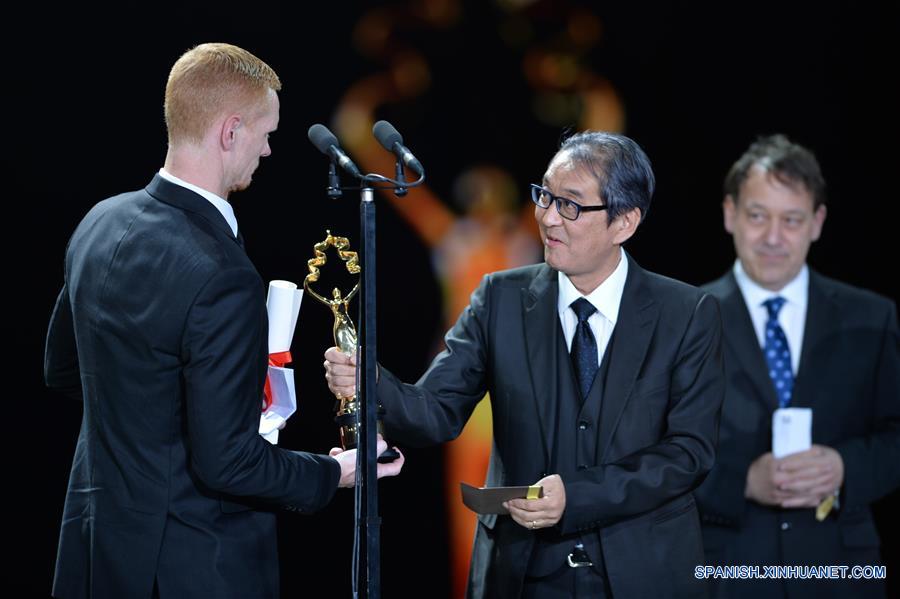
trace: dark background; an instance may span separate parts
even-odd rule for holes
[[[162,95],[169,67],[185,49],[204,41],[226,41],[245,47],[269,63],[283,79],[281,125],[250,189],[231,198],[251,256],[264,279],[302,280],[311,248],[328,226],[356,237],[357,200],[352,194],[333,202],[324,195],[326,161],[306,140],[306,130],[314,121],[328,124],[337,101],[352,82],[385,67],[356,48],[351,35],[360,18],[378,4],[390,7],[399,23],[397,37],[429,60],[432,84],[422,96],[384,112],[428,169],[430,186],[447,198],[455,175],[469,165],[491,161],[514,174],[525,203],[528,182],[538,181],[564,129],[539,122],[529,110],[531,91],[523,80],[520,54],[499,41],[498,30],[516,11],[499,2],[298,3],[296,8],[260,1],[238,6],[213,2],[32,5],[3,25],[7,194],[4,229],[6,380],[9,386],[5,494],[16,506],[8,511],[6,545],[14,551],[5,597],[46,596],[50,588],[60,516],[82,408],[43,388],[41,368],[46,323],[61,281],[64,244],[82,215],[100,199],[145,185],[165,159]],[[822,239],[813,246],[809,263],[823,273],[898,299],[894,209],[898,129],[896,79],[900,20],[884,5],[855,2],[807,3],[748,2],[714,8],[677,4],[537,2],[517,14],[532,24],[535,40],[555,35],[567,10],[590,10],[603,23],[600,41],[585,59],[616,88],[626,111],[625,133],[640,143],[653,161],[659,184],[651,212],[628,250],[645,268],[698,284],[717,278],[733,261],[732,243],[721,227],[721,182],[729,165],[758,134],[783,132],[816,151],[829,184],[829,214]],[[403,477],[381,483],[383,526],[383,596],[450,596],[441,449],[409,450]],[[379,202],[379,359],[403,378],[413,381],[424,369],[442,325],[441,295],[428,250],[388,202]],[[349,597],[353,493],[344,491],[320,515],[280,517],[283,597],[309,596],[309,584],[334,589],[328,596]],[[308,298],[301,312],[294,352],[301,408],[281,437],[283,447],[323,452],[337,443],[329,395],[322,379],[321,353],[330,343],[330,316]],[[900,567],[897,494],[879,504],[878,518],[890,578]],[[453,24],[435,31],[414,26],[414,12],[441,5],[457,10]]]

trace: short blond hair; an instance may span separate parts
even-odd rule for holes
[[[199,143],[218,116],[227,111],[232,111],[263,103],[269,89],[278,92],[281,88],[281,82],[272,68],[251,53],[239,47],[224,43],[205,43],[188,50],[175,63],[170,72],[166,87],[164,108],[169,144],[185,141]]]

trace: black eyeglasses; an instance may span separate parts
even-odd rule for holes
[[[596,211],[600,211],[608,209],[608,205],[594,205],[584,206],[572,200],[552,194],[548,189],[536,184],[531,184],[531,193],[533,202],[538,206],[545,209],[550,207],[551,202],[555,202],[558,213],[563,217],[569,220],[576,220],[582,212]]]

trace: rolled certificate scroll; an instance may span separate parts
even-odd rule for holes
[[[271,443],[277,444],[279,428],[296,410],[296,394],[292,370],[284,367],[291,361],[290,349],[302,299],[303,291],[290,281],[274,280],[270,282],[266,301],[269,326],[268,346],[269,356],[269,365],[263,400],[263,412],[260,419],[259,433]]]

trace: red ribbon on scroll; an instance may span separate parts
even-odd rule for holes
[[[287,351],[269,354],[269,366],[283,367],[292,361],[291,353]],[[267,410],[272,404],[273,402],[269,377],[267,374],[264,390],[265,397],[264,402],[263,412]]]

